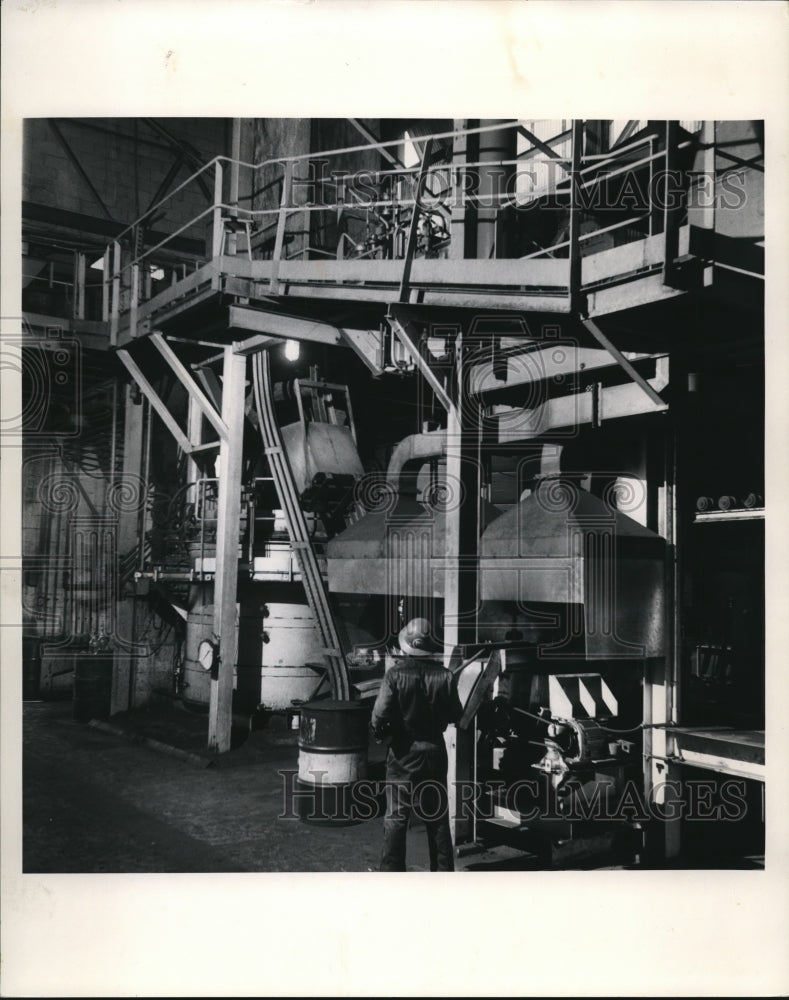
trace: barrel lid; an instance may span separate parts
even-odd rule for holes
[[[307,710],[311,712],[320,711],[359,711],[365,707],[361,702],[330,699],[325,699],[305,703],[299,707],[301,711]]]

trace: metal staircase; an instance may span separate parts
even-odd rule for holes
[[[323,644],[323,654],[327,665],[334,697],[343,700],[350,700],[350,681],[338,631],[317,557],[282,439],[273,406],[268,351],[260,351],[253,356],[253,384],[261,434],[271,473],[286,523],[292,547],[297,559],[307,599],[320,633]]]

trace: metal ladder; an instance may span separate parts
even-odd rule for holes
[[[308,526],[283,444],[273,407],[268,352],[263,350],[253,356],[253,384],[261,434],[272,477],[284,515],[292,547],[298,562],[307,599],[318,626],[323,644],[323,655],[327,665],[333,694],[339,700],[350,700],[350,681],[337,626],[329,603],[328,594],[313,545],[310,539]]]

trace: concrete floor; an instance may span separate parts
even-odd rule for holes
[[[164,698],[151,707],[89,724],[74,720],[71,700],[24,702],[23,757],[23,872],[33,873],[377,872],[382,840],[382,817],[341,827],[300,822],[285,792],[290,785],[280,772],[296,774],[298,758],[297,733],[287,728],[284,716],[273,716],[264,728],[234,730],[234,749],[217,757],[206,752],[207,716],[189,711]],[[510,846],[471,850],[455,860],[458,871],[533,871],[545,868],[545,862]],[[744,850],[736,843],[733,855],[719,856],[705,836],[701,853],[681,861],[646,864],[648,868],[764,868],[763,847]],[[415,821],[408,833],[408,871],[429,871],[427,844],[423,826]],[[555,865],[564,868],[635,868],[634,859],[597,855]],[[385,747],[370,743],[369,777],[383,779]]]
[[[343,827],[318,826],[283,817],[283,780],[278,771],[297,768],[296,733],[287,730],[283,719],[274,718],[266,728],[253,730],[239,747],[209,761],[204,751],[208,718],[168,706],[112,718],[113,733],[73,720],[69,701],[40,701],[24,703],[23,803],[23,870],[28,873],[337,872],[377,871],[382,837],[381,818]],[[499,848],[467,859],[473,868],[533,868],[533,858]],[[408,833],[408,870],[429,870],[425,832],[421,825],[414,825]],[[188,753],[182,758],[130,739],[132,733],[175,746]],[[371,744],[371,776],[381,769],[384,748]]]

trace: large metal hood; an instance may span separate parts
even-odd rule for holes
[[[487,527],[480,541],[480,593],[488,626],[496,622],[490,607],[495,606],[503,623],[518,624],[532,616],[538,622],[543,608],[566,607],[560,631],[552,641],[556,657],[572,647],[589,657],[614,658],[638,658],[663,655],[665,638],[665,542],[661,537],[615,508],[612,497],[610,504],[581,488],[576,479],[559,476],[544,478],[530,495]]]
[[[416,597],[443,598],[448,559],[454,554],[446,551],[446,515],[443,510],[430,507],[409,498],[399,498],[387,510],[370,512],[327,544],[329,588],[334,593],[404,595]],[[499,514],[498,510],[490,504],[483,504],[483,520],[487,525]]]
[[[554,473],[543,478],[529,495],[504,514],[488,503],[482,505],[483,532],[479,549],[480,637],[487,640],[523,637],[527,644],[540,645],[540,657],[627,659],[661,656],[665,653],[665,543],[662,538],[617,509],[612,496],[610,504],[581,487],[579,478]],[[446,552],[446,514],[392,491],[385,509],[371,512],[327,544],[329,590],[337,594],[380,595],[444,598],[447,569],[455,564],[455,552]],[[405,450],[423,460],[429,442],[415,442]],[[392,481],[403,484],[403,461],[394,462]]]

